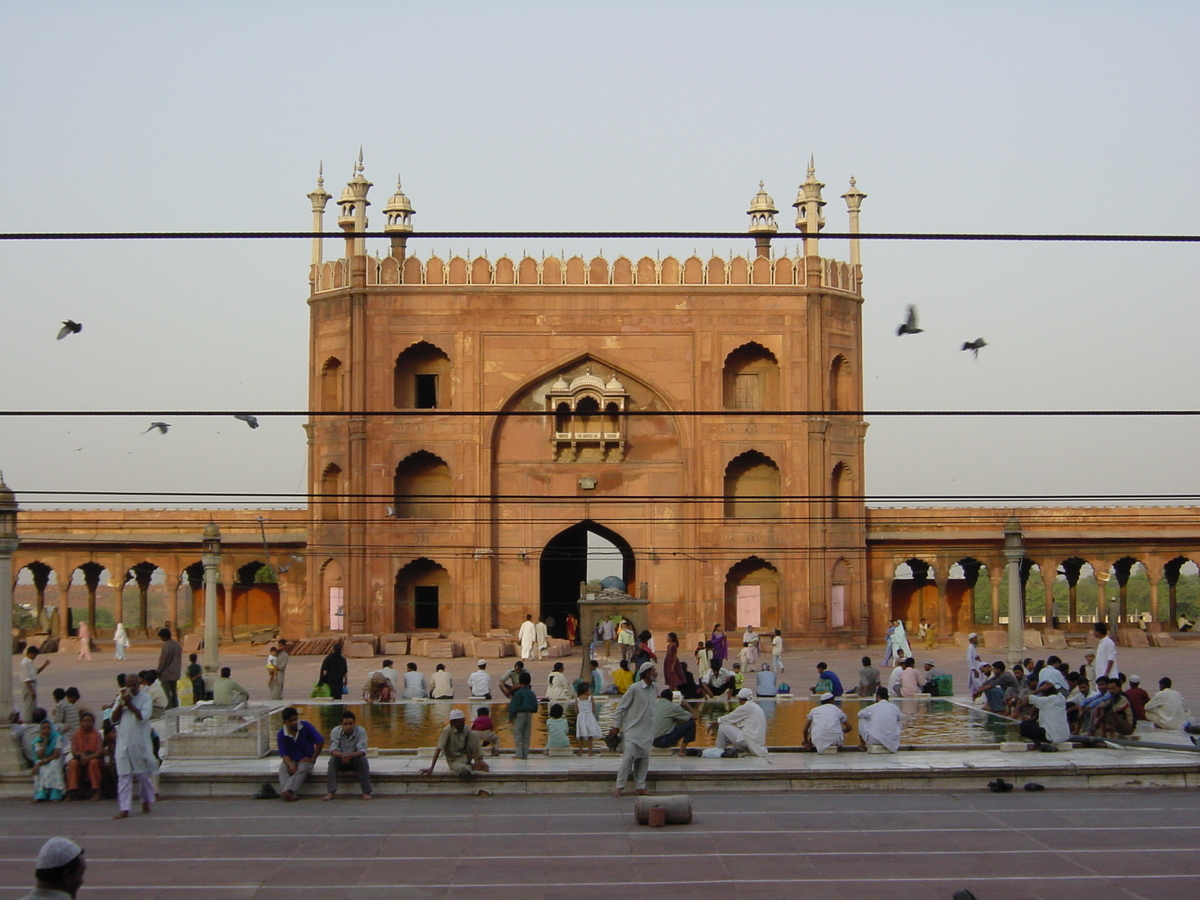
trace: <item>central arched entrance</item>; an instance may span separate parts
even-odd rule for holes
[[[631,547],[621,535],[591,520],[584,520],[560,532],[545,545],[540,558],[540,615],[554,637],[566,637],[566,617],[569,613],[579,617],[580,584],[589,580],[614,573],[623,579],[629,592],[634,594],[635,560]]]

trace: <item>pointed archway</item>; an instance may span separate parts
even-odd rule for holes
[[[589,535],[594,535],[611,545],[620,556],[620,568],[627,591],[634,594],[635,558],[631,547],[621,535],[591,520],[584,520],[558,533],[546,545],[540,554],[540,614],[554,637],[566,636],[566,617],[569,613],[579,617],[580,584],[588,580],[589,561],[603,558],[606,554],[589,541]]]

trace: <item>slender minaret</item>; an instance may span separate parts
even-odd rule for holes
[[[408,198],[402,191],[400,178],[398,175],[396,192],[392,195],[384,209],[386,220],[384,231],[391,235],[391,255],[401,263],[405,258],[407,237],[413,230],[411,219],[415,212]]]
[[[796,228],[805,234],[804,247],[806,257],[818,257],[818,233],[826,225],[821,211],[825,203],[820,192],[825,185],[815,178],[815,160],[811,155],[806,180],[800,185],[796,200],[792,205],[797,209]]]
[[[364,233],[367,228],[366,208],[370,205],[366,196],[373,185],[363,175],[363,154],[361,148],[354,168],[353,177],[347,184],[338,202],[341,209],[337,225],[347,233],[346,258],[365,254],[365,238],[348,236],[350,232]]]
[[[859,215],[862,201],[867,195],[859,190],[856,185],[856,180],[852,175],[849,190],[841,196],[846,201],[849,217],[849,232],[853,235],[857,235],[860,231]],[[860,241],[856,238],[850,238],[850,263],[854,271],[856,280],[861,282]]]
[[[331,196],[324,188],[323,169],[323,160],[319,165],[317,184],[315,190],[307,195],[312,204],[313,226],[312,258],[310,263],[314,266],[319,265],[323,259],[323,239],[319,236],[324,232],[323,219],[326,205]]]
[[[767,258],[770,256],[771,236],[777,233],[778,228],[775,217],[778,212],[772,198],[764,191],[764,183],[760,181],[759,190],[752,200],[750,207],[746,214],[750,216],[749,233],[754,236],[757,257]]]

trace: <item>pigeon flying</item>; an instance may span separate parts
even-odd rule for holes
[[[924,330],[917,326],[917,317],[914,305],[908,305],[905,322],[900,325],[897,330],[897,335],[902,336],[906,334],[913,334],[920,333]]]
[[[69,319],[64,321],[57,335],[57,340],[61,340],[70,334],[74,334],[79,333],[82,329],[82,324]]]
[[[255,429],[259,427],[259,423],[256,417],[250,414],[235,414],[234,418],[246,422],[251,429]]]
[[[977,359],[979,350],[987,345],[986,341],[981,337],[974,341],[964,342],[961,348],[962,351],[971,350],[975,358]]]
[[[158,421],[150,423],[150,427],[142,434],[148,433],[151,431],[157,430],[162,434],[166,434],[171,426],[169,423]]]

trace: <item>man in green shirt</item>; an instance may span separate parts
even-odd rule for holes
[[[489,771],[489,767],[482,757],[482,747],[479,733],[465,728],[465,715],[461,709],[453,709],[449,715],[449,722],[441,732],[431,764],[428,768],[421,770],[421,774],[432,774],[439,756],[444,756],[447,764],[451,771],[460,777],[470,777],[475,771],[484,772]]]
[[[513,692],[508,709],[517,758],[528,759],[531,737],[532,717],[538,708],[538,701],[531,688],[531,674],[522,670],[518,678],[518,688]]]
[[[687,745],[695,740],[697,715],[685,699],[678,703],[673,702],[673,689],[667,688],[662,691],[654,704],[654,732],[653,747],[658,748],[668,748],[682,742],[678,752],[680,756],[686,755]]]
[[[215,680],[212,691],[214,703],[220,705],[231,705],[249,701],[249,694],[241,685],[231,679],[231,668],[223,667],[220,671],[220,677]]]

